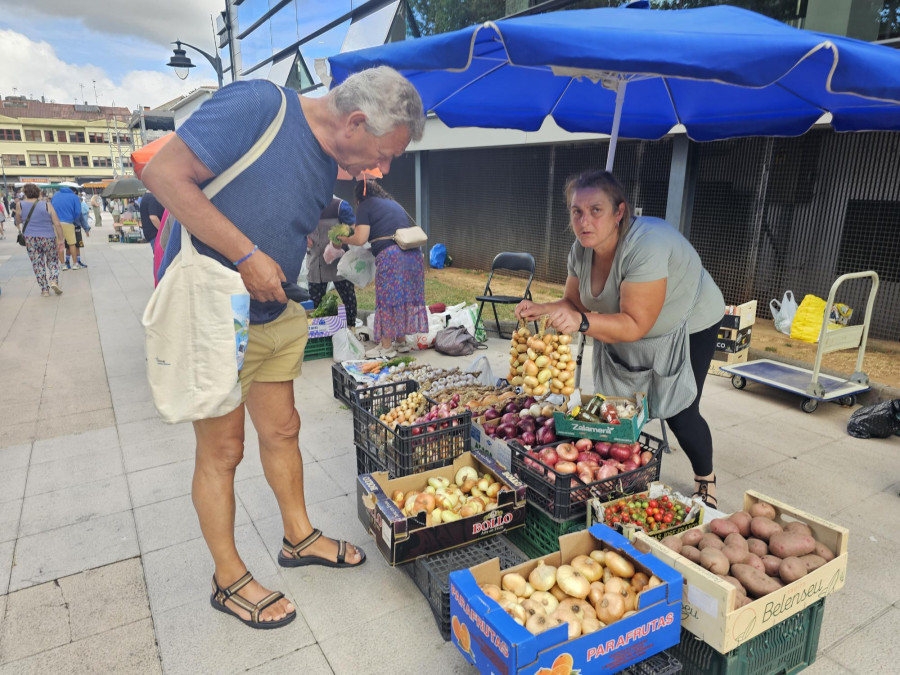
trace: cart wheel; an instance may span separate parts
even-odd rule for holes
[[[734,388],[739,389],[744,389],[747,383],[746,379],[742,376],[738,375],[732,375],[731,382]]]
[[[839,399],[839,403],[841,406],[850,407],[856,404],[856,398],[853,394],[849,396],[842,397]]]
[[[804,412],[809,413],[813,413],[817,409],[818,405],[818,401],[815,399],[806,398],[801,403],[801,408]]]

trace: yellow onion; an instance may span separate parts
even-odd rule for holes
[[[528,583],[519,573],[508,573],[503,576],[501,580],[501,587],[505,590],[512,592],[519,597],[523,597]]]
[[[590,590],[590,582],[578,571],[570,565],[562,565],[557,570],[557,585],[569,596],[580,599],[584,599],[588,594]]]
[[[605,585],[600,581],[593,581],[590,585],[589,595],[587,597],[588,601],[593,605],[599,602],[605,592]]]
[[[636,572],[631,579],[631,587],[638,593],[643,590],[645,586],[649,583],[649,578],[647,574],[643,572]]]
[[[528,618],[528,614],[521,604],[517,603],[506,603],[505,605],[501,605],[505,611],[513,617],[516,622],[524,626]]]
[[[630,586],[629,582],[620,577],[612,576],[605,584],[605,591],[610,592],[617,593],[624,596]]]
[[[545,631],[560,625],[560,621],[557,619],[550,616],[539,614],[535,614],[527,620],[525,625],[526,629],[533,634],[537,635]]]
[[[646,588],[652,588],[661,585],[663,583],[659,578],[653,575],[649,579]]]
[[[598,619],[604,623],[609,624],[613,623],[621,618],[625,612],[625,603],[624,598],[621,594],[615,593],[606,593],[599,602],[595,605],[595,609]]]
[[[529,581],[536,591],[549,591],[556,583],[556,579],[557,567],[547,564],[541,559],[529,575]]]
[[[502,592],[500,588],[494,584],[483,584],[480,588],[487,596],[496,601],[499,601]]]
[[[601,550],[595,550],[590,552],[589,556],[596,561],[602,565],[605,565],[605,560],[606,552]]]
[[[566,609],[561,606],[550,616],[555,619],[568,624],[568,639],[570,640],[579,637],[581,634],[581,623],[580,619],[567,609]]]
[[[614,551],[607,551],[605,559],[605,565],[617,576],[630,579],[635,573],[635,569],[632,563]]]
[[[559,600],[551,593],[544,591],[535,591],[528,600],[538,603],[543,606],[545,612],[549,615],[553,613],[557,608],[559,604]]]
[[[581,600],[573,598],[568,599],[560,602],[558,609],[563,609],[572,613],[579,621],[583,621],[585,617],[596,618],[596,613],[593,607],[585,600]]]
[[[518,603],[518,597],[513,593],[507,590],[500,590],[500,597],[497,601],[502,606],[507,603]]]
[[[607,626],[604,623],[595,618],[586,617],[582,622],[582,634],[585,635],[595,632]]]
[[[569,597],[559,586],[558,584],[551,588],[549,592],[559,601],[563,600]]]
[[[478,478],[477,470],[470,466],[466,466],[461,468],[460,468],[455,477],[455,482],[457,485],[461,485],[471,478],[477,482]]]
[[[530,598],[527,598],[521,602],[521,605],[525,610],[529,618],[536,613],[547,615],[546,608],[542,604]]]
[[[578,571],[591,582],[599,580],[602,576],[603,572],[603,568],[598,562],[586,555],[578,555],[569,564]]]

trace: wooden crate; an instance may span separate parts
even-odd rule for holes
[[[805,523],[810,527],[816,540],[828,546],[836,554],[834,559],[802,578],[739,609],[735,609],[736,588],[716,575],[693,563],[642,533],[636,533],[633,542],[638,551],[649,552],[681,573],[685,580],[682,611],[682,626],[721,653],[725,654],[784,620],[843,587],[847,568],[849,530],[754,491],[747,491],[744,496],[744,510],[761,501],[772,505],[776,510],[776,521],[784,524],[793,520]],[[704,525],[698,528],[706,533],[710,526]]]
[[[739,352],[731,354],[723,352],[715,352],[714,358],[711,362],[708,370],[708,374],[724,377],[731,377],[731,374],[721,370],[721,366],[744,362],[748,361],[749,347]]]

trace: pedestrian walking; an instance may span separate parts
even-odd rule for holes
[[[51,288],[58,296],[63,292],[59,282],[59,264],[65,245],[63,229],[52,204],[41,198],[41,191],[34,183],[28,183],[23,188],[23,197],[19,202],[15,218],[19,231],[23,233],[29,257],[32,263],[33,271],[40,287],[42,296],[49,296]]]
[[[59,219],[63,231],[68,252],[76,261],[70,268],[77,270],[83,267],[77,263],[78,250],[75,223],[81,220],[81,202],[69,187],[62,187],[56,192],[51,201]]]

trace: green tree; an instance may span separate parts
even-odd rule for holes
[[[507,14],[506,0],[407,0],[422,35],[431,35],[453,31],[490,20],[501,18]]]

